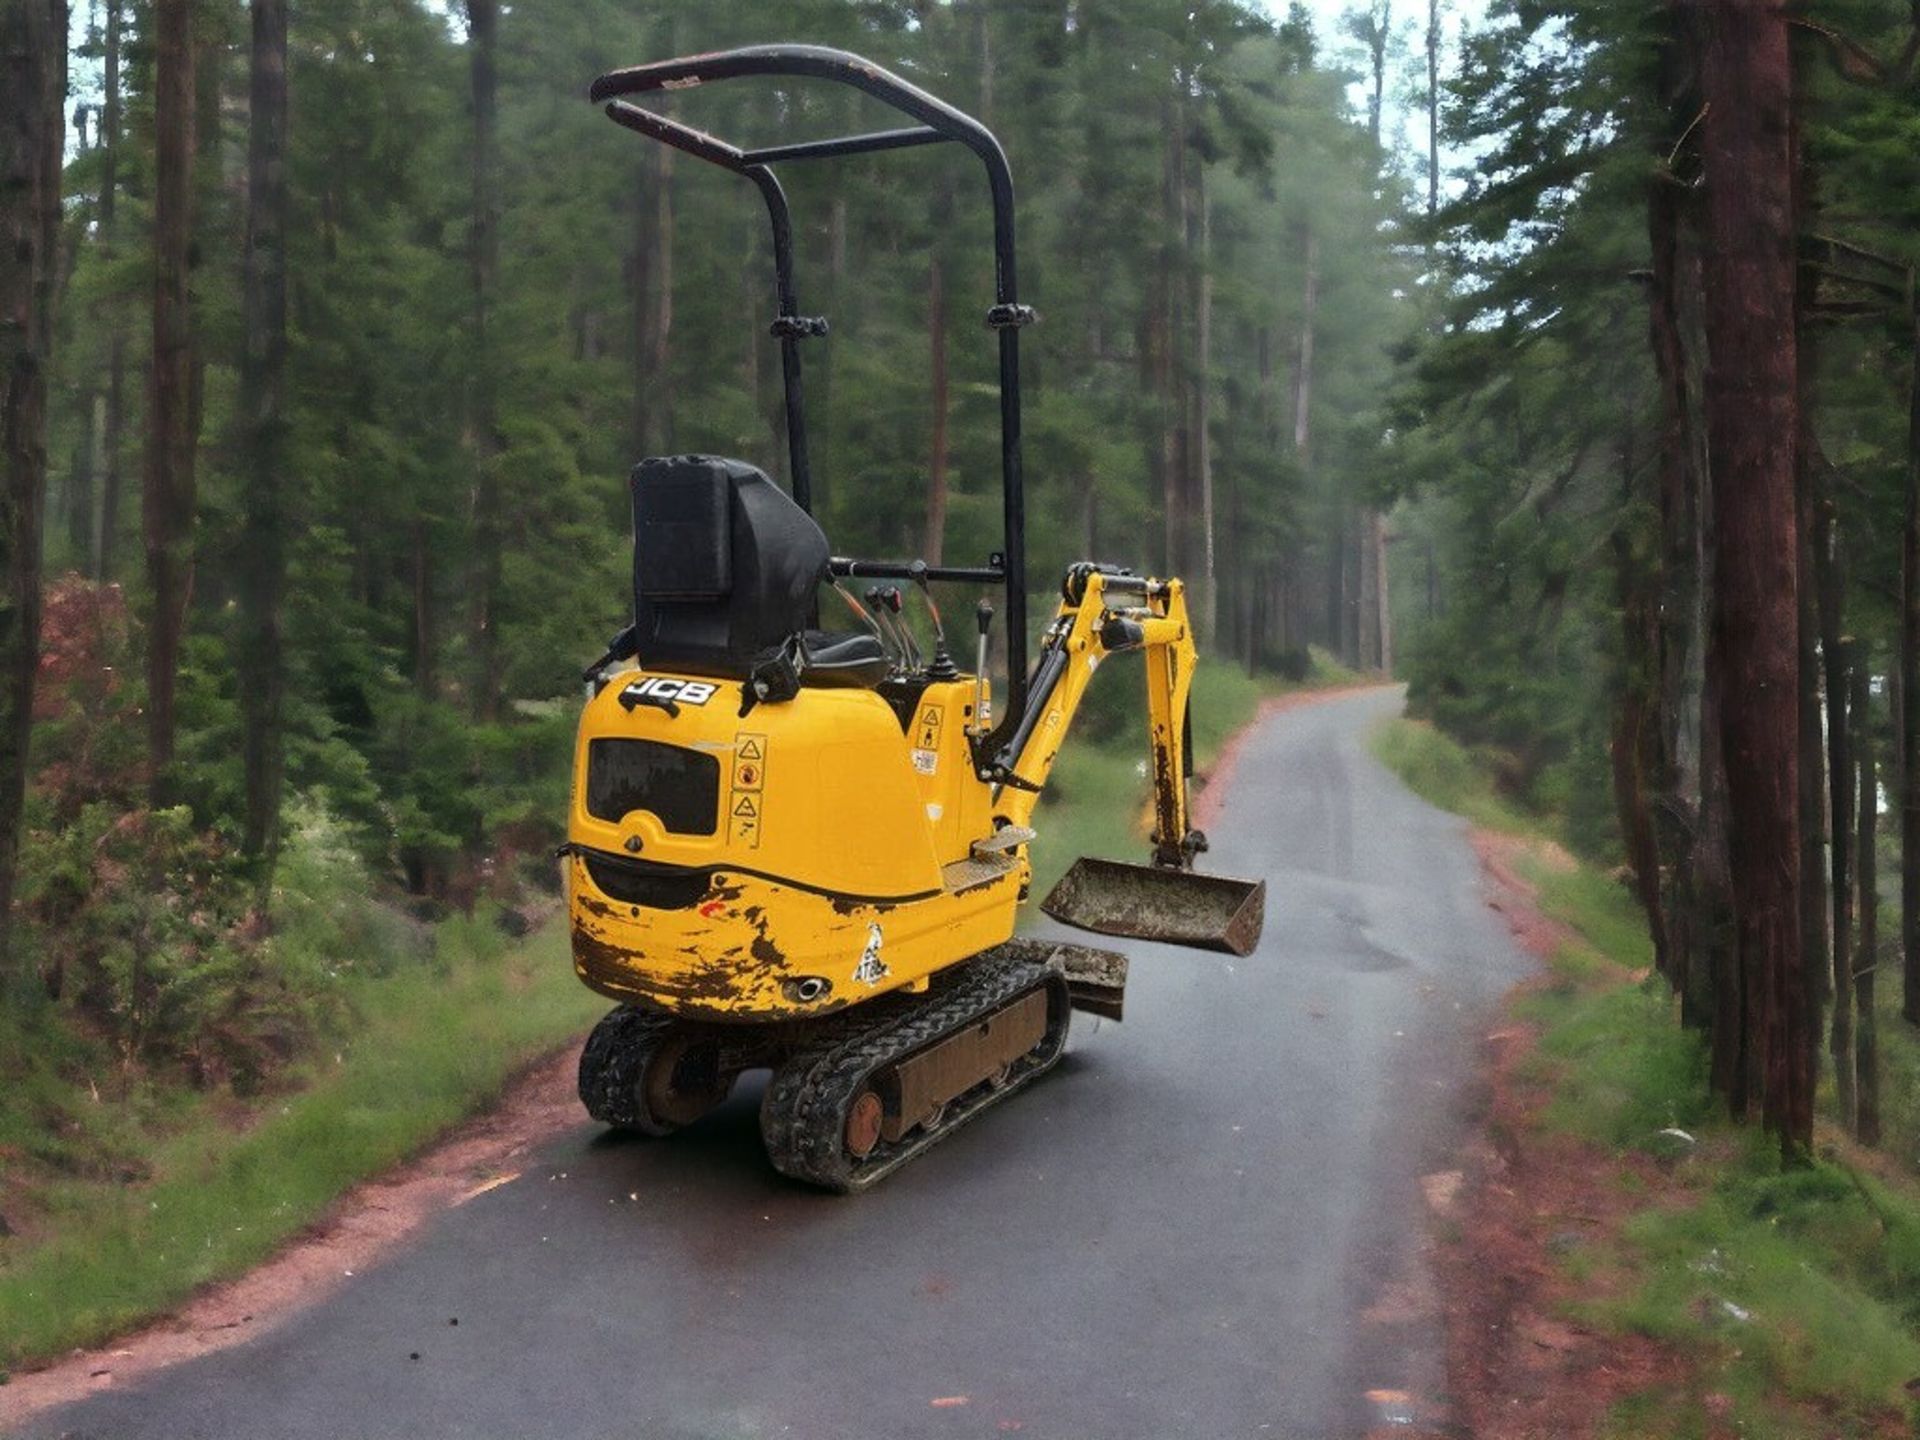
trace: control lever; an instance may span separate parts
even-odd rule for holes
[[[853,612],[864,626],[882,645],[883,650],[887,648],[887,638],[874,618],[865,608],[834,579],[829,583],[832,589]]]
[[[988,638],[994,611],[991,602],[983,597],[976,607],[978,639],[974,712],[976,733],[984,734],[991,729],[991,695],[988,676]]]
[[[880,599],[885,611],[903,644],[910,669],[915,670],[922,668],[923,661],[916,641],[910,628],[904,620],[904,603],[902,593],[897,586],[885,586],[879,590]]]
[[[934,651],[928,670],[929,678],[936,681],[949,681],[958,678],[958,668],[948,648],[940,612],[931,595],[926,561],[915,559],[909,567],[910,577],[919,590],[931,617],[935,636]]]
[[[899,670],[910,668],[911,658],[907,645],[894,623],[886,603],[884,589],[877,585],[869,587],[864,593],[864,597],[883,635],[883,643],[892,654],[894,669]]]

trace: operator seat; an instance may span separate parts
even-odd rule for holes
[[[741,681],[788,640],[797,640],[805,657],[802,686],[870,689],[888,674],[888,657],[872,634],[821,632],[817,627],[817,587],[829,578],[829,544],[817,523],[757,468],[740,461],[698,454],[648,458],[635,467],[630,480],[635,529],[634,563],[635,645],[643,665]]]

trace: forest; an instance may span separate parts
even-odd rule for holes
[[[1067,562],[1092,556],[1184,577],[1204,651],[1249,673],[1301,677],[1320,653],[1408,680],[1413,709],[1492,757],[1518,800],[1562,817],[1580,850],[1617,866],[1645,912],[1680,1022],[1707,1036],[1713,1089],[1804,1154],[1823,1067],[1847,1126],[1877,1138],[1885,1000],[1920,1016],[1920,185],[1920,6],[1904,0],[1817,0],[1784,23],[1717,0],[1499,0],[1468,15],[1443,0],[1370,0],[1333,25],[1232,0],[589,0],[543,8],[484,0],[6,0],[0,27],[0,571],[0,973],[12,1037],[52,1030],[129,1076],[247,1090],[345,1024],[331,981],[448,915],[502,914],[553,881],[580,673],[631,606],[626,471],[643,455],[709,451],[784,466],[769,239],[743,187],[616,129],[583,98],[593,75],[633,61],[782,37],[860,51],[983,118],[1005,142],[1018,188],[1023,288],[1040,314],[1027,339],[1028,589],[1042,601]],[[919,149],[805,171],[792,182],[802,303],[831,321],[806,352],[816,508],[837,550],[978,564],[996,542],[999,500],[987,204],[966,160]],[[796,140],[870,122],[847,97],[773,84],[673,97],[675,116],[723,133]]]

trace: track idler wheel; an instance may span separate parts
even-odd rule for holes
[[[581,1055],[578,1088],[582,1102],[591,1117],[618,1130],[663,1137],[700,1118],[725,1100],[737,1075],[722,1067],[719,1042],[693,1025],[624,1005],[607,1014],[591,1034]]]
[[[873,1150],[881,1138],[885,1115],[883,1102],[873,1089],[865,1089],[857,1096],[850,1106],[845,1127],[845,1144],[848,1152],[855,1160],[864,1160]]]

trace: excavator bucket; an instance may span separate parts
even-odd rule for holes
[[[1101,933],[1219,950],[1243,956],[1251,953],[1259,941],[1264,917],[1265,884],[1179,870],[1081,857],[1041,903],[1045,913],[1067,924]]]

